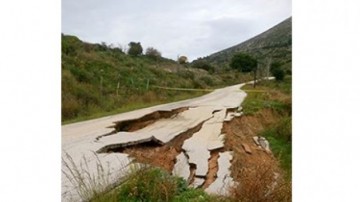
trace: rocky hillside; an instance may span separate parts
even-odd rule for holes
[[[256,57],[260,64],[260,68],[268,65],[273,62],[280,62],[282,65],[288,72],[291,71],[292,51],[292,18],[290,17],[277,25],[266,31],[246,41],[239,44],[218,52],[203,58],[204,60],[217,68],[224,68],[228,67],[230,61],[233,55],[239,52],[244,52]]]

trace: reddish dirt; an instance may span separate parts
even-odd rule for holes
[[[240,183],[239,187],[234,187],[233,191],[235,196],[244,196],[244,194],[257,194],[262,197],[274,181],[274,173],[281,173],[279,163],[271,153],[267,153],[264,149],[258,147],[255,143],[253,139],[261,130],[279,120],[280,116],[270,109],[263,109],[253,115],[244,115],[224,124],[222,133],[226,133],[225,142],[225,150],[233,151],[233,157],[231,169],[231,174],[235,181]],[[247,148],[251,150],[251,154],[247,152],[243,146],[245,143]]]
[[[226,134],[225,139],[225,147],[219,150],[212,151],[211,156],[208,161],[209,170],[205,178],[205,182],[201,187],[205,189],[217,179],[216,174],[219,168],[217,161],[219,157],[219,152],[228,151],[233,151],[233,156],[232,165],[230,169],[232,177],[244,187],[254,189],[258,189],[260,195],[264,195],[263,190],[268,190],[268,188],[274,181],[274,173],[281,173],[278,162],[272,154],[266,153],[264,149],[258,147],[253,140],[253,137],[266,127],[277,122],[281,116],[271,109],[263,109],[252,115],[245,115],[235,118],[229,122],[224,122],[223,126],[222,133]],[[168,143],[164,145],[154,142],[149,142],[127,147],[119,148],[118,151],[114,150],[112,151],[126,153],[135,158],[137,162],[145,163],[162,168],[171,173],[176,162],[176,156],[181,153],[184,141],[189,138],[195,133],[200,130],[203,123],[179,135]],[[190,184],[194,181],[196,166],[190,164],[190,175],[188,181]],[[143,127],[143,123],[133,123],[132,129]],[[249,193],[253,193],[255,191],[242,189],[240,194]],[[239,189],[235,187],[233,191],[238,193]],[[245,151],[251,149],[251,154]]]
[[[130,132],[131,132],[142,129],[151,124],[163,118],[169,118],[189,109],[188,107],[184,107],[176,109],[169,111],[156,111],[152,113],[146,115],[140,118],[131,120],[128,120],[116,122],[114,126],[111,126],[111,128],[115,128],[115,132],[125,131]]]
[[[208,167],[209,169],[207,175],[206,175],[204,184],[202,186],[203,189],[205,189],[209,187],[210,185],[211,184],[216,180],[217,176],[217,171],[219,170],[218,161],[217,161],[220,156],[219,153],[222,151],[220,150],[214,150],[210,152],[211,157],[210,158],[208,161]]]
[[[200,124],[193,128],[179,135],[165,145],[161,145],[154,143],[148,144],[150,143],[141,144],[120,149],[118,150],[121,152],[126,153],[135,158],[137,162],[145,163],[153,165],[159,167],[163,168],[171,173],[174,167],[176,160],[177,155],[181,153],[181,149],[183,144],[185,140],[189,138],[195,133],[201,129],[203,123]]]

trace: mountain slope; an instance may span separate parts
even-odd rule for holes
[[[239,52],[244,52],[249,54],[257,58],[260,64],[260,68],[267,65],[272,62],[280,62],[286,70],[291,70],[292,40],[292,18],[290,17],[277,25],[262,33],[246,41],[234,46],[215,53],[201,59],[218,68],[222,68],[227,67],[233,55]]]

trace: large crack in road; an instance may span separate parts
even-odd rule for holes
[[[223,123],[241,115],[239,106],[247,94],[239,89],[243,84],[216,90],[204,96],[188,100],[162,105],[89,121],[66,125],[62,127],[63,135],[63,154],[69,154],[78,165],[83,156],[91,165],[88,169],[96,171],[96,164],[90,162],[95,162],[98,158],[101,162],[106,164],[108,169],[115,172],[116,167],[120,165],[113,162],[127,162],[132,160],[161,167],[173,174],[185,178],[192,186],[203,188],[208,192],[226,194],[224,187],[233,184],[229,168],[231,164],[232,152],[224,150],[224,137],[227,135],[222,133]],[[73,186],[63,179],[63,200],[68,201],[77,197]],[[98,157],[93,157],[93,152],[97,152]]]

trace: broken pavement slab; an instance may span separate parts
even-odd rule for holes
[[[181,152],[176,158],[176,163],[172,172],[173,175],[181,177],[185,179],[186,181],[190,176],[190,166],[187,158],[183,152]]]
[[[196,176],[200,176],[205,177],[207,173],[208,169],[208,160],[210,157],[210,152],[208,149],[208,145],[213,147],[214,141],[219,140],[223,123],[224,117],[225,119],[226,110],[222,110],[214,113],[214,117],[210,119],[204,123],[202,128],[198,132],[193,134],[193,136],[185,141],[182,147],[189,158],[189,163],[192,163],[196,165]]]
[[[194,180],[194,182],[190,184],[190,187],[197,188],[201,186],[202,186],[205,181],[205,179],[203,178],[195,177]]]
[[[217,173],[217,179],[207,188],[205,190],[207,193],[212,194],[228,195],[229,193],[229,188],[236,184],[235,183],[233,179],[230,175],[230,169],[232,157],[232,152],[226,151],[228,152],[223,152],[219,153],[220,156],[218,160],[219,169]]]
[[[128,146],[151,141],[153,140],[160,143],[164,144],[170,141],[178,135],[191,129],[195,127],[213,116],[213,109],[210,107],[200,107],[196,108],[191,108],[188,110],[180,113],[175,117],[171,119],[163,119],[156,122],[146,127],[136,131],[132,132],[119,132],[114,134],[101,137],[97,142],[101,143],[103,147],[98,149],[97,151],[102,151],[106,148],[111,148]]]

